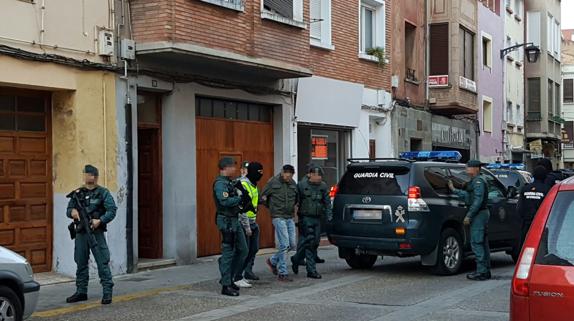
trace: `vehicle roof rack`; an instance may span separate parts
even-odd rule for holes
[[[351,158],[347,159],[347,161],[352,164],[364,162],[383,161],[402,161],[413,162],[413,160],[400,158]]]

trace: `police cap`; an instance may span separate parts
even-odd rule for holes
[[[221,170],[227,167],[231,167],[235,165],[235,161],[230,157],[224,157],[220,159],[218,165],[220,170]]]
[[[86,174],[89,174],[94,176],[97,177],[99,176],[99,172],[97,168],[95,166],[88,164],[86,166],[85,164],[84,171],[82,171]]]
[[[468,167],[476,168],[480,168],[482,165],[482,163],[478,160],[469,160],[466,165]]]

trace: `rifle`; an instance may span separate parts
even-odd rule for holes
[[[246,212],[249,211],[254,211],[255,209],[252,204],[252,200],[247,190],[245,189],[240,180],[236,180],[233,185],[237,190],[241,191],[241,201],[240,206],[241,210]]]
[[[87,234],[89,247],[93,250],[97,249],[98,243],[93,233],[91,226],[91,220],[86,210],[78,196],[80,190],[76,190],[67,195],[67,197],[73,199],[76,204],[76,209],[79,213],[80,217],[79,221],[75,221],[71,224],[76,224],[76,232],[83,231]]]

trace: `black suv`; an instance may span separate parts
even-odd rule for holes
[[[462,188],[470,180],[465,171],[465,165],[458,163],[430,161],[397,160],[372,160],[361,162],[351,162],[339,183],[332,191],[333,200],[333,216],[327,221],[327,232],[330,242],[339,248],[339,257],[344,258],[352,268],[371,268],[379,255],[404,257],[421,256],[422,265],[431,266],[434,273],[445,275],[457,274],[465,257],[472,254],[469,241],[469,229],[462,224],[467,210],[464,202],[451,194],[447,186],[448,179],[452,180],[456,188]],[[512,256],[515,261],[520,253],[520,233],[521,219],[515,211],[517,200],[513,191],[508,192],[504,185],[488,170],[483,169],[482,175],[487,181],[489,190],[488,205],[491,214],[489,225],[489,240],[491,251],[505,251]]]

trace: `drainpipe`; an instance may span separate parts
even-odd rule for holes
[[[430,109],[429,102],[429,95],[430,97],[429,90],[428,78],[430,71],[430,54],[429,56],[430,49],[430,45],[429,36],[430,32],[429,15],[429,1],[425,0],[425,38],[424,36],[425,44],[425,73],[424,77],[425,87],[425,109]]]
[[[127,194],[126,217],[127,264],[127,273],[131,273],[135,272],[134,256],[133,249],[133,204],[134,206],[133,197],[133,153],[132,116],[132,107],[129,97],[125,106],[126,128],[126,141],[127,163]],[[129,85],[126,89],[129,90]]]

